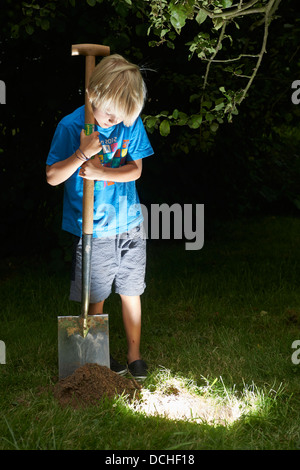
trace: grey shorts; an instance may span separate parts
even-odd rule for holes
[[[125,233],[113,237],[101,238],[93,238],[92,246],[91,265],[91,282],[90,303],[96,303],[104,300],[111,294],[113,285],[116,293],[123,295],[133,296],[140,295],[144,292],[145,286],[146,246],[146,240],[142,224]],[[82,252],[82,239],[77,237],[74,243],[71,280],[70,293],[70,300],[81,302]]]

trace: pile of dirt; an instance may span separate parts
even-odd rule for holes
[[[105,397],[112,398],[123,394],[130,400],[136,397],[141,387],[134,379],[125,378],[120,376],[107,367],[96,364],[86,364],[79,368],[70,376],[60,380],[55,386],[53,392],[55,397],[63,407],[69,405],[74,408],[85,407],[91,405],[97,405],[101,399]]]

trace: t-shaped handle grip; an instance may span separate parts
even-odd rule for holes
[[[110,54],[110,48],[107,46],[95,44],[74,44],[76,45],[72,45],[72,55],[76,55],[95,56],[106,56]]]

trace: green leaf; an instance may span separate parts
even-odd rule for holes
[[[211,124],[210,128],[212,132],[216,132],[217,131],[219,127],[218,123],[215,122]]]
[[[28,24],[25,26],[26,31],[28,35],[32,35],[34,32],[34,27],[32,25]]]
[[[204,107],[208,109],[210,109],[212,105],[212,101],[209,101],[207,100],[202,102],[202,107]]]
[[[157,121],[157,118],[154,116],[150,116],[150,117],[146,119],[146,124],[148,128],[150,128],[154,127]]]
[[[206,119],[206,121],[211,122],[213,121],[214,117],[211,113],[206,113],[205,117]]]
[[[44,31],[49,30],[50,26],[50,24],[49,20],[43,18],[41,22],[41,27]]]
[[[165,36],[169,31],[169,29],[164,29],[160,32],[160,36],[161,38]]]
[[[213,21],[214,26],[215,30],[218,30],[223,26],[224,22],[223,18],[215,18]]]
[[[93,7],[94,6],[96,5],[96,0],[87,0],[88,5]]]
[[[17,25],[13,25],[11,28],[11,34],[13,38],[18,38],[19,36],[19,25],[15,24]]]
[[[169,47],[171,49],[175,49],[175,46],[172,42],[168,41],[167,42],[167,47]]]
[[[222,3],[223,8],[230,8],[232,5],[232,0],[221,0],[221,5]]]
[[[207,17],[207,13],[203,10],[199,10],[199,11],[196,17],[196,20],[198,24],[202,24],[206,19]]]
[[[225,103],[223,102],[221,102],[215,106],[215,110],[218,111],[222,109],[223,107],[224,109]]]
[[[187,123],[188,119],[188,117],[186,113],[180,112],[179,111],[178,118],[179,119],[177,123],[177,124],[181,126],[185,125]]]
[[[171,13],[170,20],[172,25],[176,30],[180,30],[185,24],[187,18],[187,14],[186,11],[182,5],[172,5],[172,7],[170,6]]]
[[[170,125],[168,120],[163,120],[160,125],[159,128],[160,134],[163,136],[167,136],[170,132]]]
[[[193,129],[199,128],[201,124],[202,120],[202,115],[193,115],[189,118],[188,125],[189,127]]]

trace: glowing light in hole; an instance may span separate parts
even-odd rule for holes
[[[142,413],[148,416],[160,416],[172,420],[182,420],[195,423],[206,423],[212,425],[218,425],[229,426],[244,416],[256,413],[263,408],[263,404],[265,399],[264,393],[258,390],[254,383],[250,386],[245,385],[243,391],[237,394],[234,386],[231,390],[227,389],[221,377],[214,380],[211,385],[205,378],[206,385],[201,387],[196,386],[190,381],[180,378],[171,376],[170,371],[166,370],[161,370],[157,377],[157,383],[153,387],[143,388],[141,392],[141,397],[129,405],[132,410]]]

